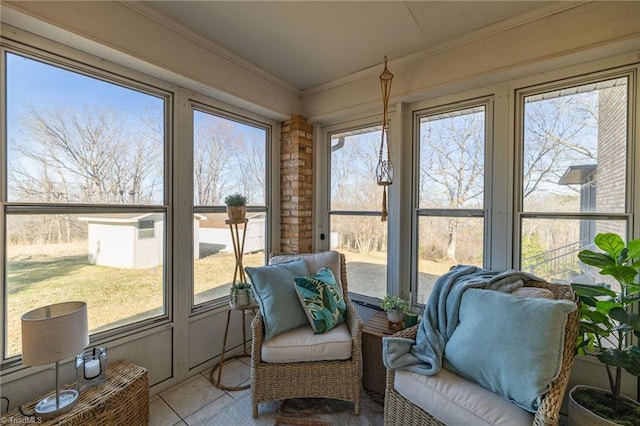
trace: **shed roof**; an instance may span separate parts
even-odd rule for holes
[[[98,216],[92,216],[80,217],[77,219],[81,221],[92,222],[124,223],[136,223],[149,217],[160,213],[151,212],[153,213],[114,213],[106,214]],[[203,220],[207,218],[200,214],[194,214],[194,219],[199,220]]]

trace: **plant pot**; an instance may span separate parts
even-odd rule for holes
[[[236,295],[235,305],[238,306],[244,306],[249,304],[249,298],[248,291],[245,289],[238,289]]]
[[[585,390],[593,390],[608,394],[609,392],[598,388],[582,385],[578,385],[571,389],[569,394],[568,417],[568,426],[603,426],[618,425],[620,424],[602,417],[578,403],[574,397],[574,393]],[[640,410],[640,404],[633,400],[624,396],[620,397],[629,403],[637,405]]]
[[[246,215],[246,206],[227,206],[226,209],[227,209],[228,217],[231,222],[237,223],[241,223],[245,221]]]
[[[387,312],[387,317],[390,322],[394,323],[398,323],[402,322],[402,318],[403,318],[401,311],[400,311],[396,309],[392,309],[388,311]]]

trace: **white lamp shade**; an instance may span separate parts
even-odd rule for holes
[[[22,315],[22,362],[26,365],[43,365],[56,362],[77,354],[89,345],[87,310],[86,302],[76,301],[53,304],[35,309]]]

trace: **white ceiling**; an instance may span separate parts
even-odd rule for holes
[[[530,16],[558,2],[530,1],[237,1],[145,1],[146,6],[183,26],[294,87],[303,90],[346,77],[361,70],[376,66],[381,70],[385,55],[394,60],[414,53],[436,48],[455,39],[489,31],[491,26],[496,27],[511,22],[517,25],[516,20],[526,14]]]

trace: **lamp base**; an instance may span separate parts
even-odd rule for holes
[[[44,420],[50,420],[60,415],[68,412],[77,404],[79,393],[75,390],[64,390],[59,392],[59,404],[57,409],[56,404],[56,395],[54,394],[43,399],[35,406],[35,413],[36,417],[40,417]]]

